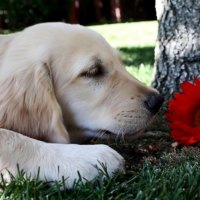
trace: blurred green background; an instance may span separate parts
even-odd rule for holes
[[[18,31],[26,27],[37,23],[55,21],[61,21],[69,23],[77,23],[88,26],[103,35],[112,46],[118,49],[120,53],[125,66],[128,71],[142,81],[149,85],[151,82],[153,70],[155,41],[157,32],[157,21],[151,21],[156,19],[155,8],[155,0],[147,0],[149,1],[141,0],[0,0],[0,33],[6,33]]]
[[[52,21],[63,21],[71,23],[77,23],[85,25],[111,23],[133,21],[156,20],[155,7],[155,0],[89,0],[0,0],[0,29],[4,29],[7,28],[13,30],[20,29],[33,24],[41,22]]]

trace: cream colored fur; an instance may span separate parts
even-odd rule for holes
[[[74,180],[78,178],[78,171],[88,180],[94,179],[98,172],[95,166],[101,167],[101,162],[107,166],[110,176],[117,170],[122,170],[124,161],[118,153],[106,145],[84,145],[66,144],[71,142],[78,143],[88,137],[105,137],[109,133],[114,136],[121,136],[134,134],[142,130],[152,116],[144,106],[146,95],[154,90],[145,86],[127,73],[121,63],[118,53],[98,34],[93,31],[78,25],[70,25],[62,23],[45,23],[30,27],[19,33],[0,37],[0,151],[0,169],[5,178],[9,179],[7,169],[15,176],[17,172],[17,164],[29,175],[36,176],[40,166],[40,179],[45,180],[60,180],[62,176],[67,177],[66,184],[68,188],[72,187]],[[93,70],[100,70],[98,75],[93,74]],[[53,143],[64,143],[62,144],[51,144]]]

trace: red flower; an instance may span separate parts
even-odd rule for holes
[[[181,83],[180,87],[182,91],[181,93],[174,93],[173,97],[174,99],[169,101],[168,105],[168,110],[166,115],[167,119],[170,123],[170,127],[171,129],[170,133],[174,139],[176,141],[180,144],[189,145],[200,143],[200,82],[196,77],[194,80],[194,84],[187,82]]]

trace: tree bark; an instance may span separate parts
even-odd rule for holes
[[[200,0],[156,0],[156,6],[157,18],[159,23],[159,27],[156,47],[155,50],[155,69],[156,67],[155,77],[152,83],[153,87],[157,88],[165,97],[167,99],[171,98],[172,93],[179,90],[179,84],[186,80],[191,81],[196,77],[200,77]]]

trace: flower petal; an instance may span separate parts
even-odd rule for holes
[[[194,84],[193,84],[189,82],[183,82],[180,86],[182,92],[178,93],[174,93],[173,98],[173,99],[168,102],[168,109],[166,113],[167,120],[170,122],[169,125],[171,129],[170,133],[174,140],[181,144],[189,145],[197,143],[200,144],[200,120],[199,116],[200,116],[199,112],[200,108],[200,81],[196,78],[194,78]]]

